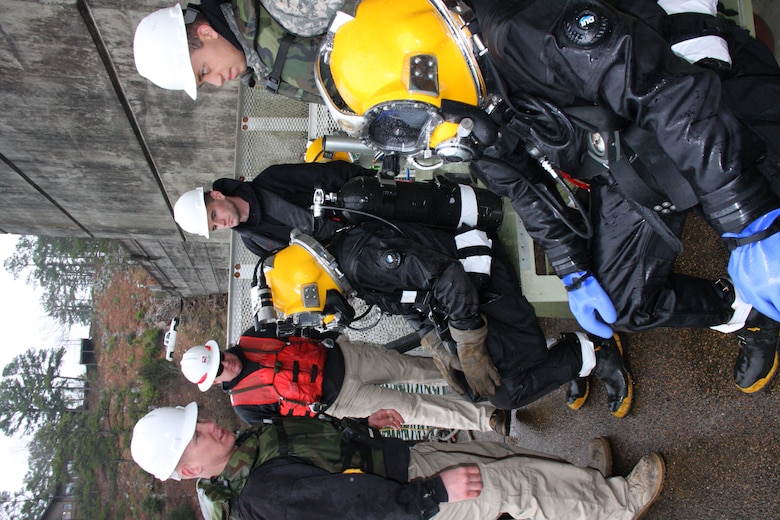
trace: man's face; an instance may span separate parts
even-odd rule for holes
[[[242,364],[240,359],[235,354],[228,352],[223,352],[222,369],[221,373],[215,378],[214,383],[220,383],[232,381],[236,377],[239,375],[242,369]]]
[[[240,213],[238,208],[232,200],[228,199],[222,199],[220,200],[211,200],[206,205],[209,230],[213,231],[221,229],[228,229],[237,226],[240,222]]]
[[[247,68],[246,60],[244,53],[232,45],[228,40],[221,36],[208,25],[203,25],[199,30],[199,36],[204,46],[190,53],[193,70],[198,87],[205,83],[210,83],[220,88],[225,82],[238,78]]]
[[[218,468],[228,461],[235,447],[235,434],[221,427],[214,422],[197,422],[193,437],[185,449],[181,459],[188,465],[199,468],[205,468],[201,471],[208,474],[215,470],[211,468]],[[213,475],[195,475],[199,476],[215,476]]]

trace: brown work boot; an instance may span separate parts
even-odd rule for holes
[[[612,457],[610,444],[605,437],[599,437],[589,441],[588,452],[588,462],[587,467],[597,470],[606,478],[612,475]]]
[[[641,458],[632,471],[626,478],[628,486],[630,504],[634,506],[635,512],[634,520],[641,519],[647,512],[652,504],[658,497],[662,491],[665,475],[665,464],[663,458],[657,453],[652,453]]]
[[[493,431],[503,436],[507,436],[510,435],[512,414],[511,411],[497,409],[490,415],[489,424]]]

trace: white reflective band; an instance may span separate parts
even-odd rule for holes
[[[459,259],[464,269],[468,273],[473,273],[490,275],[491,267],[492,257],[488,255],[482,255],[478,256],[471,256],[465,259]]]
[[[710,327],[710,328],[719,332],[726,333],[734,332],[744,327],[748,316],[752,310],[753,306],[745,301],[740,297],[739,292],[735,290],[735,300],[731,306],[734,310],[734,313],[729,321],[720,325]]]
[[[671,46],[671,50],[677,55],[691,63],[695,63],[700,60],[706,58],[713,58],[731,64],[731,58],[727,43],[724,39],[716,35],[707,35],[683,41]]]
[[[581,347],[582,357],[582,367],[579,373],[579,377],[585,377],[589,375],[595,367],[596,363],[595,347],[592,341],[587,336],[587,335],[581,332],[575,332],[576,336],[577,336]]]
[[[456,234],[455,239],[456,248],[459,250],[469,247],[480,246],[487,247],[492,249],[492,240],[487,235],[485,231],[477,229],[473,229],[468,231]]]
[[[694,63],[705,58],[714,58],[728,63],[732,62],[728,46],[724,39],[715,35],[707,35],[680,42],[671,46],[671,50],[676,54],[689,62]],[[691,13],[701,13],[713,16],[717,16],[717,0],[658,0],[657,4],[663,8],[668,14]]]
[[[473,227],[476,226],[478,218],[478,208],[476,194],[473,188],[463,184],[459,184],[459,188],[461,197],[461,209],[458,227],[465,226]]]
[[[401,303],[415,303],[417,296],[417,291],[406,291],[406,290],[402,292],[401,299]]]
[[[685,12],[700,13],[708,14],[714,16],[717,14],[717,0],[658,0],[657,4],[665,10],[669,14],[676,14]]]
[[[466,248],[473,247],[484,247],[492,249],[492,241],[483,230],[473,229],[466,232],[455,235],[455,241],[456,247],[459,251]],[[490,275],[492,260],[492,256],[488,254],[483,255],[471,255],[465,258],[459,259],[466,272]]]

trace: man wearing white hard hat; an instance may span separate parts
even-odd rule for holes
[[[338,9],[349,10],[354,1],[338,0],[267,2],[248,0],[202,0],[201,5],[189,4],[184,12],[178,4],[146,16],[137,27],[134,42],[136,66],[140,74],[162,88],[185,91],[192,99],[196,99],[198,86],[208,83],[218,86],[238,78],[249,86],[257,85],[289,97],[309,102],[321,103],[314,81],[314,65],[322,37]],[[729,66],[731,59],[725,42],[717,35],[700,36],[691,34],[674,43],[673,51],[692,62],[704,60]],[[659,0],[658,4],[671,14],[691,12],[715,16],[717,2],[713,0]]]
[[[349,180],[358,176],[375,176],[376,172],[345,161],[323,163],[279,164],[265,169],[252,180],[247,182],[226,178],[214,181],[211,192],[201,187],[183,193],[174,205],[174,219],[184,231],[209,238],[210,232],[222,229],[232,229],[240,235],[244,244],[252,253],[261,256],[273,249],[286,246],[292,229],[297,228],[322,240],[328,240],[342,225],[328,218],[314,219],[311,210],[315,188],[321,188],[327,192],[336,192]]]
[[[138,465],[161,480],[201,478],[197,485],[201,508],[221,513],[226,506],[246,520],[276,518],[347,519],[387,518],[416,520],[497,518],[504,512],[515,518],[568,520],[631,519],[642,518],[662,490],[665,470],[662,457],[654,453],[642,458],[627,477],[604,477],[597,469],[577,467],[552,456],[528,451],[509,444],[472,441],[454,443],[421,442],[410,447],[401,439],[381,437],[380,432],[353,421],[346,422],[287,417],[234,434],[211,422],[198,422],[196,402],[184,408],[158,408],[136,423],[131,442],[131,455]]]
[[[312,416],[322,411],[334,417],[368,417],[377,410],[388,407],[397,410],[401,419],[411,424],[461,430],[473,430],[508,435],[511,427],[511,411],[500,410],[489,403],[475,403],[455,395],[422,394],[391,389],[381,385],[414,383],[418,384],[443,385],[442,376],[430,357],[402,355],[395,351],[368,344],[353,344],[343,335],[337,341],[290,337],[283,341],[265,333],[256,333],[251,329],[243,334],[236,345],[222,352],[213,340],[186,350],[180,363],[182,374],[204,392],[217,383],[228,394],[234,411],[246,424],[255,425],[267,419],[282,416]]]
[[[184,12],[178,4],[155,12],[145,17],[137,26],[134,39],[134,57],[138,72],[158,86],[172,90],[183,90],[193,99],[197,99],[197,88],[205,83],[219,87],[238,78],[248,86],[264,88],[288,97],[308,102],[322,102],[314,81],[313,68],[321,37],[327,26],[328,21],[341,1],[310,2],[295,6],[295,15],[286,17],[273,16],[262,3],[250,0],[203,0],[200,5],[189,4]],[[287,30],[278,23],[277,18],[296,23],[287,23]]]

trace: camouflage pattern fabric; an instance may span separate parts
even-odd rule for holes
[[[311,36],[320,35],[326,32],[331,21],[344,2],[344,0],[260,0],[264,6],[275,20],[291,33],[301,36]]]
[[[222,10],[229,25],[241,44],[247,59],[247,64],[254,73],[240,78],[245,84],[258,88],[265,88],[266,81],[273,68],[282,38],[287,32],[257,0],[234,0],[229,4],[222,4]],[[304,37],[296,36],[290,45],[281,75],[278,93],[290,98],[313,103],[322,103],[314,78],[314,66],[322,39],[318,37]]]
[[[264,424],[246,430],[239,435],[236,448],[223,472],[215,479],[198,479],[196,487],[202,511],[206,520],[229,518],[230,512],[229,502],[240,495],[253,468],[277,457],[291,455],[299,457],[320,468],[333,473],[341,473],[351,468],[365,471],[372,466],[371,473],[386,477],[386,470],[382,448],[361,445],[349,440],[329,422],[312,418],[287,417],[273,420],[273,424]]]

